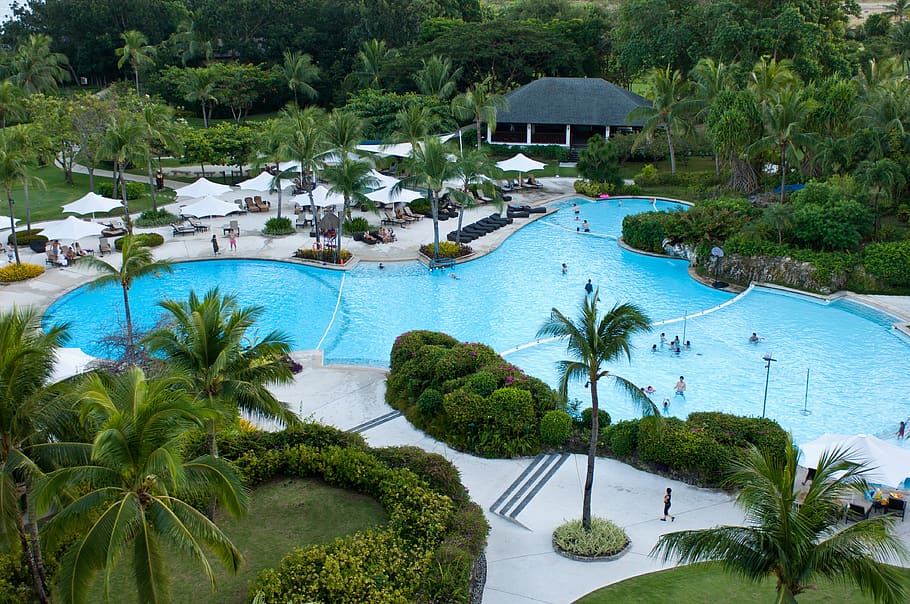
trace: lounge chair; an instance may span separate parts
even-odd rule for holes
[[[407,222],[391,215],[389,211],[386,209],[383,213],[384,217],[381,222],[384,224],[394,224],[399,225],[403,227],[407,224]]]
[[[410,217],[405,214],[402,210],[398,210],[394,213],[397,219],[402,220],[406,223],[416,222],[418,218],[414,217]]]
[[[245,197],[244,201],[247,211],[253,213],[260,212],[259,206],[255,204],[252,197]]]
[[[232,233],[232,231],[235,236],[239,236],[240,234],[239,224],[237,220],[231,220],[229,224],[223,227],[223,234],[228,235]]]
[[[906,508],[906,502],[902,499],[891,497],[888,501],[887,509],[887,513],[899,515],[902,521],[904,520]]]
[[[129,232],[127,230],[120,221],[112,221],[106,225],[106,228],[102,232],[103,237],[116,237],[127,234]]]
[[[851,503],[847,505],[845,521],[849,522],[851,521],[856,522],[868,518],[870,509],[869,511],[862,505]]]
[[[197,229],[191,225],[182,223],[171,223],[172,230],[174,236],[178,235],[195,234]]]
[[[189,217],[185,220],[192,226],[193,226],[196,231],[209,231],[209,226],[205,224],[200,222],[197,219]]]
[[[60,261],[58,255],[53,253],[52,248],[48,248],[46,251],[46,258],[45,263],[54,266],[61,267],[64,265]]]
[[[254,196],[254,204],[258,207],[260,212],[270,212],[270,206],[268,202],[264,201],[261,196]]]
[[[102,256],[106,253],[111,253],[111,246],[107,238],[101,237],[99,240],[99,255]]]
[[[238,207],[240,212],[243,213],[247,213],[247,211],[244,203],[242,199],[235,199],[234,202]]]
[[[308,214],[301,213],[296,216],[295,227],[298,228],[306,228],[308,225],[313,223],[312,216]]]
[[[411,211],[410,207],[406,206],[402,210],[406,216],[410,218],[414,221],[422,220],[423,216],[415,214]]]

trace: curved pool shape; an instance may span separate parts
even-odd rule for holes
[[[177,264],[169,277],[136,281],[130,295],[134,320],[141,329],[151,327],[162,314],[156,303],[165,298],[184,299],[192,288],[200,293],[215,286],[238,297],[241,303],[264,306],[260,330],[281,329],[291,336],[293,349],[323,348],[327,362],[386,366],[394,337],[413,328],[445,331],[463,340],[486,342],[529,373],[556,384],[555,363],[565,352],[559,343],[535,344],[536,332],[554,306],[573,316],[583,298],[587,278],[599,288],[603,309],[628,300],[640,305],[657,325],[653,333],[637,337],[631,363],[619,362],[613,370],[643,386],[655,386],[654,402],[670,397],[670,414],[682,417],[694,410],[714,409],[747,415],[761,415],[766,371],[762,356],[773,353],[766,412],[794,433],[797,443],[830,432],[892,435],[908,413],[905,399],[910,383],[910,344],[890,327],[890,318],[850,302],[819,303],[809,298],[755,289],[738,297],[698,284],[687,275],[687,262],[623,251],[616,243],[623,216],[651,209],[650,200],[577,200],[593,232],[581,233],[571,207],[573,200],[556,204],[563,209],[516,232],[493,253],[448,272],[429,272],[419,263],[363,264],[346,273],[282,262],[221,260]],[[122,314],[121,292],[116,286],[90,290],[84,286],[62,297],[46,312],[45,321],[69,321],[73,344],[98,357],[107,353],[98,337],[113,330]],[[661,332],[692,341],[692,348],[677,355],[665,350],[649,352]],[[605,406],[616,419],[637,416],[627,401],[607,389]],[[689,385],[685,398],[673,395],[673,385],[682,374]],[[569,395],[585,402],[588,392],[576,384]],[[756,345],[747,341],[753,330],[766,339]],[[657,202],[658,209],[676,209],[676,204]],[[561,274],[561,262],[568,263],[568,274]]]

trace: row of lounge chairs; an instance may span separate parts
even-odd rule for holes
[[[252,197],[246,197],[244,200],[246,211],[253,213],[266,212],[266,213],[270,211],[270,204],[268,201],[264,201],[261,196],[256,196]]]
[[[528,205],[509,205],[507,208],[507,218],[528,218],[532,214],[540,213],[541,214],[546,213],[546,207],[532,207]]]
[[[459,236],[459,231],[453,231],[447,234],[447,239],[453,242],[460,241],[463,243],[469,243],[508,224],[512,223],[512,218],[503,218],[497,213],[482,219],[476,222],[462,228]]]
[[[197,232],[209,231],[209,226],[191,217],[185,217],[181,222],[175,223],[171,223],[172,230],[174,235],[194,234]]]
[[[382,225],[389,225],[394,224],[404,227],[408,224],[421,220],[422,216],[414,214],[407,206],[402,209],[396,210],[394,215],[388,210],[383,210],[383,217],[381,221]]]

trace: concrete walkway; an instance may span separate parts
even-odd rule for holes
[[[358,366],[323,366],[321,351],[294,353],[304,368],[292,384],[275,389],[276,394],[302,416],[347,430],[358,429],[372,446],[413,445],[441,454],[455,463],[474,500],[484,508],[492,528],[487,552],[488,574],[484,603],[493,604],[567,603],[601,586],[661,568],[648,554],[659,535],[666,531],[708,527],[722,523],[743,523],[743,518],[727,493],[693,487],[640,471],[610,459],[597,460],[593,507],[595,514],[609,518],[625,528],[632,540],[632,550],[619,560],[606,563],[576,563],[554,554],[550,542],[552,530],[566,519],[580,517],[585,457],[573,454],[559,464],[549,465],[553,475],[528,484],[528,473],[517,488],[524,488],[509,513],[523,505],[514,522],[488,511],[535,460],[487,460],[458,452],[418,431],[384,403],[386,371]],[[166,243],[155,250],[156,257],[177,260],[212,258],[211,234],[218,236],[225,257],[289,260],[295,250],[312,244],[307,232],[285,237],[266,237],[259,234],[266,219],[277,214],[277,199],[273,201],[271,214],[250,214],[238,217],[241,232],[236,253],[228,251],[221,227],[228,219],[205,219],[211,231],[181,237],[172,235],[170,228],[140,229],[136,232],[160,232]],[[95,273],[77,265],[63,269],[52,268],[39,278],[0,287],[0,310],[22,305],[44,309],[58,296],[93,279]],[[413,260],[419,245],[432,241],[432,220],[425,219],[406,228],[397,228],[397,242],[370,246],[345,238],[343,245],[363,261]],[[572,193],[572,179],[542,179],[545,190],[514,194],[512,203],[537,204]],[[479,254],[487,253],[528,220],[520,220],[471,244]],[[863,300],[877,304],[910,320],[910,297],[865,296]],[[659,522],[666,486],[673,487],[675,523]],[[488,206],[465,211],[465,224],[495,212]],[[44,264],[44,255],[22,249],[23,261]],[[910,523],[900,524],[900,533],[910,545]],[[451,220],[440,224],[441,238],[457,224]],[[121,256],[115,252],[104,259],[118,264]],[[376,225],[378,217],[369,213],[366,218]],[[294,217],[288,204],[284,212]]]

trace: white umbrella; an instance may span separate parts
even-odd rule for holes
[[[10,229],[10,220],[9,216],[0,215],[0,230]],[[14,224],[18,224],[21,220],[17,218],[13,219]]]
[[[236,204],[209,196],[201,199],[192,204],[184,206],[180,208],[180,213],[185,216],[191,216],[199,218],[213,216],[224,216],[241,210]]]
[[[116,208],[123,208],[122,201],[117,199],[105,197],[92,192],[90,192],[79,199],[62,206],[64,212],[73,213],[83,215],[91,213],[94,217],[95,212],[108,212]]]
[[[392,187],[396,185],[400,181],[395,177],[383,174],[375,169],[371,169],[369,175],[377,181],[377,188]]]
[[[424,195],[415,191],[401,188],[397,193],[390,187],[385,187],[366,194],[367,198],[375,202],[383,205],[397,203],[407,203],[424,197]]]
[[[865,475],[867,482],[893,487],[901,487],[905,479],[910,476],[910,450],[904,449],[874,436],[864,435],[841,435],[827,433],[814,440],[798,446],[801,452],[800,466],[815,469],[822,454],[826,451],[831,451],[837,448],[851,451],[850,457],[855,461],[868,463],[871,469]]]
[[[80,348],[58,348],[55,352],[55,363],[53,373],[48,383],[54,383],[84,372],[90,369],[89,364],[97,358],[87,354]]]
[[[328,188],[320,185],[313,189],[313,197],[314,205],[318,207],[324,207],[344,204],[344,197],[339,194],[330,192]],[[294,197],[294,200],[303,205],[310,205],[309,194],[303,194]]]
[[[218,195],[232,191],[230,186],[217,183],[210,181],[205,178],[199,178],[194,183],[176,190],[176,195],[184,197],[202,197]]]
[[[77,240],[93,236],[100,236],[105,227],[100,224],[83,220],[70,216],[64,220],[51,223],[42,229],[41,234],[51,240],[59,239],[62,240]]]
[[[526,172],[540,170],[545,168],[546,164],[533,160],[520,152],[511,158],[497,162],[496,166],[503,171],[509,171]]]
[[[397,144],[363,144],[356,147],[359,150],[375,154],[384,157],[399,157],[404,158],[410,156],[412,149],[411,143],[399,143]]]
[[[237,185],[242,189],[263,192],[270,191],[274,179],[274,175],[264,171],[255,177],[242,181]],[[295,185],[294,181],[287,179],[281,179],[281,188],[286,189]]]

